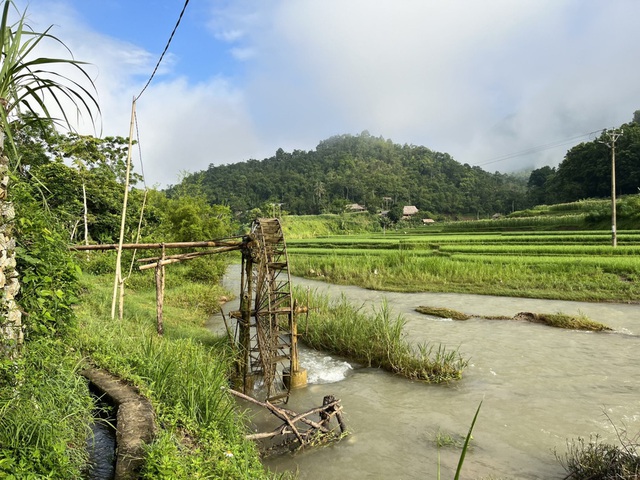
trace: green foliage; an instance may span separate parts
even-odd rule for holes
[[[184,276],[185,280],[192,282],[216,284],[221,280],[225,272],[227,263],[223,257],[210,256],[208,257],[202,257],[186,262]]]
[[[36,186],[21,178],[14,178],[10,198],[14,202],[17,216],[16,229],[17,240],[16,251],[17,270],[20,274],[21,287],[18,302],[26,313],[24,320],[27,338],[32,338],[62,333],[71,325],[73,317],[72,306],[77,299],[79,269],[68,251],[66,233],[50,212],[44,209],[41,202],[37,198]]]
[[[94,110],[100,111],[98,105],[90,91],[94,86],[90,76],[84,69],[84,63],[70,58],[57,58],[35,57],[34,53],[42,42],[68,50],[65,44],[50,33],[51,27],[42,32],[34,32],[26,22],[26,11],[20,14],[18,19],[14,24],[9,17],[18,12],[11,11],[15,8],[13,0],[4,0],[0,25],[0,32],[2,64],[0,70],[0,96],[2,103],[0,110],[0,150],[4,148],[4,135],[6,135],[15,155],[14,160],[19,160],[13,139],[12,117],[17,117],[21,113],[29,115],[23,117],[34,123],[48,123],[57,116],[50,111],[50,105],[55,105],[65,124],[69,126],[68,110],[87,113],[93,122]],[[55,71],[57,67],[69,67],[80,76],[85,85],[70,77]],[[71,109],[63,108],[63,104],[72,105]]]
[[[234,212],[243,212],[262,207],[266,202],[281,203],[290,214],[301,215],[332,213],[342,213],[346,204],[359,203],[372,212],[387,210],[392,206],[415,205],[421,210],[450,215],[470,212],[476,214],[510,213],[514,203],[521,208],[526,206],[525,197],[526,180],[499,173],[490,174],[479,168],[460,164],[447,154],[435,152],[423,146],[403,145],[364,133],[357,135],[339,135],[320,142],[315,150],[286,152],[280,148],[273,157],[227,165],[211,166],[205,171],[197,172],[186,177],[180,185],[200,185],[210,203],[227,203]]]
[[[574,201],[585,198],[596,198],[611,197],[612,155],[610,146],[611,139],[607,132],[604,132],[592,141],[579,144],[568,151],[564,159],[556,169],[545,167],[533,171],[529,180],[529,195],[533,203],[550,203]],[[640,185],[640,124],[633,121],[622,125],[616,130],[624,133],[616,140],[616,195],[636,194]]]
[[[172,188],[168,197],[157,195],[150,197],[150,204],[158,213],[158,227],[154,234],[155,239],[159,236],[168,241],[192,241],[211,240],[228,237],[236,233],[238,226],[235,222],[230,207],[223,205],[213,205],[208,202],[199,185],[189,184]]]
[[[77,375],[78,357],[64,342],[42,338],[31,342],[15,366],[18,377],[14,386],[3,385],[0,389],[0,478],[45,478],[58,479],[81,478],[83,469],[87,462],[86,439],[89,432],[88,426],[91,421],[93,404],[85,381]]]

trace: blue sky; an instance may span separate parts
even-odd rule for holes
[[[589,137],[579,135],[628,122],[640,105],[640,44],[636,36],[640,2],[635,0],[224,0],[191,0],[160,71],[136,105],[147,184],[163,186],[178,182],[182,172],[206,169],[209,165],[270,157],[278,148],[310,150],[328,136],[367,130],[373,135],[449,153],[458,161],[491,170],[511,171],[560,163],[568,147]],[[27,7],[30,24],[37,30],[54,24],[53,33],[67,44],[77,59],[90,62],[89,72],[95,80],[103,114],[101,128],[103,135],[128,135],[131,99],[139,93],[154,67],[185,2],[181,0],[15,0],[21,9]],[[545,149],[535,147],[554,143],[560,146]]]

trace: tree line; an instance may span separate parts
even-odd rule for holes
[[[610,131],[604,131],[592,141],[580,143],[569,150],[558,167],[545,166],[532,171],[528,183],[528,196],[533,205],[562,203],[591,198],[605,198],[611,196],[612,165],[612,140]],[[613,130],[619,135],[615,141],[616,186],[616,195],[636,194],[640,193],[640,109],[634,113],[632,121]]]
[[[374,137],[365,131],[358,135],[338,135],[322,141],[311,151],[295,150],[289,153],[279,148],[271,158],[224,165],[211,165],[206,170],[188,174],[180,185],[197,186],[206,196],[210,203],[227,205],[235,212],[245,212],[258,207],[268,211],[270,205],[277,205],[286,212],[296,215],[344,212],[347,205],[357,203],[371,212],[389,210],[395,205],[415,205],[424,215],[455,217],[459,215],[487,216],[497,213],[505,214],[528,206],[526,197],[527,177],[509,174],[486,172],[480,168],[457,162],[449,154],[433,151],[423,146],[399,145],[381,137]]]

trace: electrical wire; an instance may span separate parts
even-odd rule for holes
[[[175,26],[159,59],[150,77],[145,85],[134,101],[136,101],[139,99],[150,84],[156,73],[166,53],[179,26],[183,16],[186,10],[189,0],[185,0],[185,3],[180,14]]]
[[[496,157],[485,162],[476,164],[473,166],[483,166],[507,160],[521,156],[529,155],[535,153],[573,143],[578,139],[591,136],[596,133],[600,133],[603,129],[600,129],[565,139],[549,143],[536,146],[517,152]]]

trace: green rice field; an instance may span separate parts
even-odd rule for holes
[[[319,237],[287,240],[291,270],[293,274],[343,284],[357,285],[372,289],[413,292],[452,292],[569,300],[622,302],[637,303],[640,299],[640,230],[619,231],[617,248],[611,247],[611,233],[607,231],[556,231],[451,233],[432,231],[427,227],[408,231]]]

